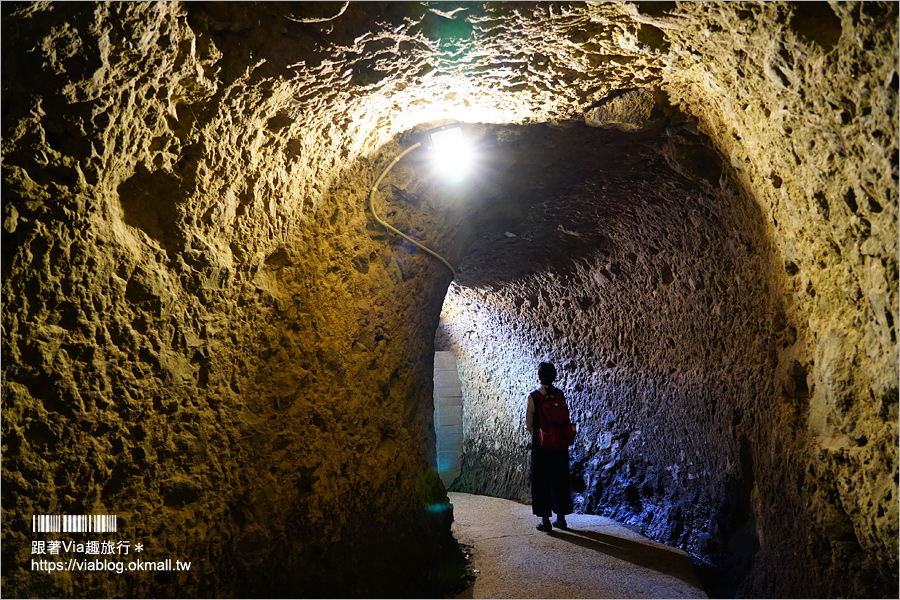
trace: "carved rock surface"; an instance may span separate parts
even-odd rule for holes
[[[434,469],[431,378],[435,334],[449,286],[441,337],[457,351],[467,398],[463,489],[527,500],[527,462],[521,419],[536,360],[556,360],[582,428],[573,462],[580,509],[617,516],[720,567],[722,592],[749,596],[895,596],[897,591],[897,7],[890,3],[166,3],[7,3],[3,5],[2,587],[11,597],[416,596],[443,594],[460,565],[444,489]],[[145,560],[192,560],[191,571],[114,578],[102,573],[39,573],[31,570],[31,514],[119,514],[121,538],[145,544]],[[377,226],[366,209],[369,189],[393,158],[437,124],[460,120],[479,152],[479,169],[462,185],[440,181],[421,147],[392,168],[373,199],[378,213],[458,266],[457,282],[442,264]],[[631,132],[588,126],[624,121]]]

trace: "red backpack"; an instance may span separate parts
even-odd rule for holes
[[[541,446],[550,450],[565,450],[574,443],[576,431],[575,425],[570,421],[569,410],[561,390],[554,389],[553,394],[545,397],[540,391],[536,390],[531,393],[532,399],[535,404],[535,410],[538,415],[538,435]]]

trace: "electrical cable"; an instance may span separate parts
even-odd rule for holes
[[[398,155],[384,170],[375,182],[368,195],[369,204],[369,208],[376,221],[384,227],[400,236],[439,260],[449,268],[455,280],[456,272],[452,265],[443,257],[389,224],[380,218],[375,211],[374,206],[374,194],[383,179],[396,163],[400,161],[404,156],[417,148],[421,146],[421,142],[417,142]]]

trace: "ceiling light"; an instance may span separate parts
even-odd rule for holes
[[[429,138],[431,142],[432,162],[436,170],[445,177],[452,179],[459,179],[470,170],[474,161],[473,150],[463,133],[462,129],[458,124],[438,129],[429,132]]]
[[[472,161],[472,153],[458,124],[433,130],[428,133],[432,151],[434,163],[440,172],[449,177],[457,178],[466,172]],[[396,163],[415,149],[423,145],[422,142],[416,142],[395,157],[381,173],[370,190],[368,196],[369,208],[376,221],[384,227],[405,239],[440,261],[447,266],[455,278],[456,272],[452,265],[442,256],[386,222],[376,213],[374,203],[374,195],[380,183]]]

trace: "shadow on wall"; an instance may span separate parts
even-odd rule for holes
[[[713,518],[709,535],[701,544],[706,543],[703,554],[716,557],[717,563],[716,568],[705,568],[700,571],[710,595],[729,598],[737,597],[740,585],[752,569],[754,559],[760,547],[758,534],[751,504],[751,496],[753,489],[753,464],[749,443],[746,437],[742,437],[740,444],[741,475],[727,478],[724,487],[724,497]]]

